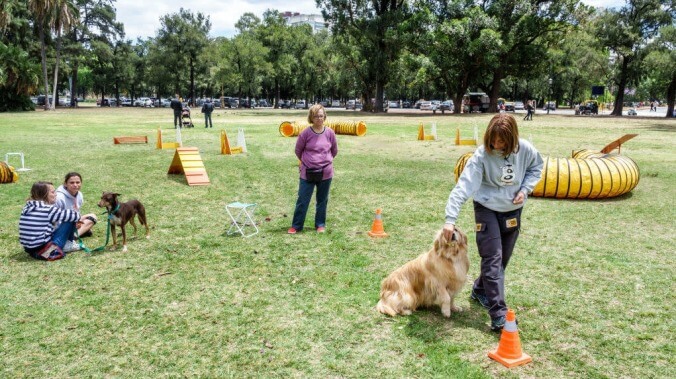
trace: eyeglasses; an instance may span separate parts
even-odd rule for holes
[[[323,118],[326,116],[322,115],[314,115],[313,118]]]

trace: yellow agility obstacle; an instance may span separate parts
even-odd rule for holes
[[[479,145],[478,133],[478,129],[475,125],[474,131],[474,135],[473,139],[461,139],[460,129],[458,127],[456,130],[456,134],[455,145]]]
[[[589,199],[610,198],[615,197],[628,193],[638,185],[640,178],[639,168],[633,160],[625,156],[585,150],[573,151],[571,158],[557,158],[545,157],[541,180],[537,183],[531,196],[550,198]],[[461,156],[456,163],[454,171],[456,183],[473,152],[469,152]]]
[[[177,148],[173,159],[167,174],[184,174],[189,186],[205,185],[209,185],[210,183],[206,170],[198,149],[194,147],[187,147],[183,148]]]
[[[224,130],[221,131],[221,154],[226,155],[230,155],[242,153],[246,153],[247,151],[245,139],[244,134],[244,130],[239,128],[238,133],[237,142],[237,146],[230,146],[230,143],[226,131]]]
[[[333,130],[336,134],[345,135],[365,136],[367,129],[365,122],[361,121],[342,121],[340,122],[327,122],[325,125]],[[296,122],[283,121],[279,127],[279,133],[285,137],[294,137],[299,135],[305,128],[309,127],[309,125],[302,125]]]
[[[418,130],[418,133],[417,140],[437,140],[437,138],[436,123],[433,123],[431,127],[431,133],[426,135],[424,131],[424,128],[423,123],[420,123]]]
[[[157,134],[156,149],[174,149],[182,147],[182,143],[181,139],[180,128],[176,128],[176,136],[177,134],[176,142],[163,142],[162,139],[162,129],[158,128]]]

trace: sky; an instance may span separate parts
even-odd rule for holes
[[[212,0],[191,0],[182,6],[175,1],[159,0],[116,0],[114,5],[117,10],[117,20],[124,24],[126,39],[136,40],[137,37],[146,38],[155,36],[157,31],[161,27],[159,18],[167,14],[178,13],[181,6],[194,13],[201,12],[210,17],[212,25],[210,36],[215,37],[219,36],[232,37],[238,32],[235,27],[236,23],[244,13],[250,12],[261,18],[266,9],[275,9],[281,12],[298,12],[304,14],[322,14],[316,6],[315,0],[293,0],[289,1],[273,0],[230,0],[226,1]],[[616,7],[624,4],[624,0],[582,0],[585,4],[597,7]]]
[[[225,1],[213,0],[189,0],[182,5],[181,2],[162,0],[116,0],[114,6],[117,11],[117,21],[124,23],[125,39],[135,40],[139,37],[143,38],[154,37],[161,26],[160,17],[170,14],[178,13],[181,7],[190,11],[195,14],[200,12],[209,17],[212,25],[210,36],[215,37],[220,36],[231,37],[238,33],[235,25],[244,13],[250,12],[261,18],[266,10],[275,9],[281,12],[291,11],[306,14],[321,14],[315,4],[315,0],[294,0],[290,1],[268,0],[229,0]]]

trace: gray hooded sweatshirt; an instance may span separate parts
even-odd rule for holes
[[[521,204],[513,204],[513,199],[520,190],[529,195],[542,177],[543,160],[534,146],[525,140],[519,138],[519,148],[505,159],[499,152],[488,153],[483,145],[479,146],[467,163],[456,185],[451,192],[445,210],[445,223],[450,224],[455,224],[461,207],[470,197],[487,208],[499,212],[508,212],[522,207],[526,201]]]
[[[62,209],[74,210],[79,212],[83,204],[83,195],[79,190],[76,196],[72,196],[65,188],[62,184],[56,190],[56,201],[55,206]]]

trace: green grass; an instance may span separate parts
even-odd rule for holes
[[[14,184],[0,184],[0,377],[343,377],[514,377],[565,378],[670,377],[676,365],[674,307],[674,205],[676,182],[676,124],[673,119],[537,116],[533,122],[520,122],[522,136],[531,139],[543,154],[566,158],[574,148],[599,149],[628,132],[640,135],[623,146],[621,152],[635,160],[641,171],[640,183],[632,192],[619,198],[591,201],[530,198],[524,213],[522,234],[506,275],[507,301],[517,312],[523,349],[534,358],[532,364],[508,370],[485,356],[498,345],[498,336],[489,331],[487,313],[469,301],[469,284],[457,299],[464,311],[445,320],[437,309],[422,310],[409,317],[388,318],[375,311],[381,279],[398,266],[427,250],[443,221],[444,205],[454,183],[453,168],[457,157],[473,148],[453,146],[456,127],[469,137],[477,125],[481,134],[490,116],[370,115],[328,109],[329,120],[365,120],[369,128],[365,137],[338,136],[339,150],[329,206],[326,235],[307,232],[287,236],[297,192],[297,161],[293,153],[295,138],[280,137],[277,126],[283,121],[304,121],[305,112],[264,110],[214,112],[215,129],[204,130],[199,112],[193,114],[197,128],[183,131],[183,145],[199,147],[212,185],[189,188],[183,176],[166,174],[174,151],[154,149],[157,127],[165,128],[166,139],[173,140],[170,109],[81,109],[4,115],[0,128],[0,153],[24,152],[29,170]],[[90,256],[79,251],[53,264],[32,260],[21,250],[16,233],[19,214],[34,180],[48,180],[57,184],[73,169],[84,178],[85,212],[102,212],[95,206],[102,191],[120,191],[123,200],[139,198],[147,207],[152,239],[131,239],[128,252],[107,251]],[[236,201],[257,202],[261,233],[249,239],[226,236],[226,203]],[[231,156],[219,155],[219,130],[225,127],[233,143],[239,127],[245,130],[248,154]],[[388,239],[372,240],[367,236],[376,208],[381,206]],[[437,124],[440,141],[415,141],[419,122]],[[149,145],[113,145],[113,136],[148,135]],[[466,204],[458,223],[473,242],[473,211]],[[93,248],[106,241],[103,225],[98,225],[86,243]],[[470,244],[470,278],[477,276],[479,259],[474,242]],[[306,223],[310,231],[314,214],[310,211]]]

